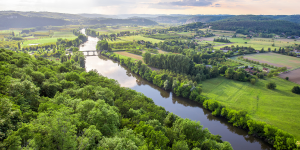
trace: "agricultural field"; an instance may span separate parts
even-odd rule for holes
[[[139,35],[135,36],[130,36],[118,37],[118,40],[114,41],[108,41],[108,43],[117,43],[121,42],[130,41],[137,40],[135,41],[140,40],[149,41],[153,43],[158,43],[163,41],[164,40],[160,40],[151,38],[144,37]]]
[[[128,57],[132,58],[136,60],[140,60],[143,61],[142,56],[130,53],[123,51],[121,52],[113,52],[116,54]]]
[[[217,100],[226,106],[238,110],[246,110],[250,114],[253,119],[265,122],[269,124],[273,125],[290,133],[294,135],[296,139],[300,139],[300,127],[299,129],[300,120],[299,116],[300,112],[299,105],[300,107],[299,95],[292,93],[291,89],[298,84],[292,83],[278,77],[269,78],[265,80],[260,80],[254,85],[248,82],[241,82],[227,79],[223,77],[216,78],[207,80],[202,83],[203,91],[203,95],[209,98]],[[275,82],[278,87],[274,90],[270,90],[266,88],[266,84],[270,82]]]
[[[279,77],[283,78],[284,80],[287,76],[289,78],[289,82],[290,81],[300,84],[300,69],[295,69],[297,70],[290,71],[286,73],[283,73],[279,74]]]
[[[144,27],[132,27],[126,26],[114,27],[109,26],[101,28],[94,29],[101,34],[106,34],[119,33],[123,31],[127,31],[136,32],[136,31],[141,29]]]
[[[255,66],[261,70],[264,68],[268,68],[268,69],[272,70],[273,68],[268,67],[256,64],[255,64],[248,62],[245,61],[237,58],[239,57],[237,56],[229,58],[237,63],[231,63],[234,64],[238,63],[241,64],[236,66]],[[231,64],[230,62],[229,64]]]
[[[269,49],[267,48],[271,48],[272,51],[276,48],[277,51],[281,46],[283,48],[287,46],[290,46],[296,44],[300,44],[300,41],[296,41],[292,40],[286,41],[283,39],[279,39],[273,40],[270,38],[254,38],[250,39],[242,38],[227,38],[234,44],[231,44],[235,46],[237,45],[240,47],[247,47],[251,46],[253,48],[257,50],[261,50],[263,47],[266,52]],[[216,46],[215,49],[219,49],[225,46]],[[274,44],[274,46],[271,45]],[[245,43],[246,42],[248,43]]]
[[[72,33],[74,32],[70,32],[66,31],[64,32],[54,32],[53,36],[51,37],[56,38],[62,38],[73,37],[77,37]]]
[[[274,66],[281,67],[287,67],[288,69],[292,69],[299,68],[300,66],[300,59],[295,57],[289,56],[273,53],[263,53],[259,54],[255,54],[245,55],[244,58],[247,58],[253,60],[258,61],[262,63],[267,63]]]
[[[51,43],[56,42],[58,38],[52,38],[50,37],[48,38],[44,38],[29,40],[23,42],[22,46],[28,46],[30,44],[40,44]],[[76,36],[72,37],[68,37],[63,39],[67,39],[72,40],[76,38]],[[63,38],[63,37],[59,37],[59,38]]]

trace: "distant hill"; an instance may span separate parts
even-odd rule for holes
[[[154,21],[142,18],[138,18],[124,19],[113,19],[102,18],[98,19],[85,19],[84,23],[89,25],[96,24],[100,24],[113,25],[124,24],[141,25],[157,25],[158,23]]]
[[[100,17],[94,18],[87,18],[83,16],[71,14],[58,13],[46,12],[30,12],[8,11],[0,11],[0,29],[19,28],[28,28],[42,26],[47,26],[51,25],[54,26],[71,25],[69,24],[76,25],[80,24],[87,25],[103,24],[112,25],[122,24],[125,25],[157,25],[158,23],[154,21],[142,18],[121,19],[99,18]]]
[[[232,17],[232,15],[222,15],[218,16],[199,16],[193,17],[187,20],[186,23],[191,23],[198,22],[207,23],[220,20],[225,19]]]
[[[236,16],[221,20],[209,23],[212,29],[224,30],[228,30],[237,31],[237,33],[249,34],[249,32],[260,33],[265,33],[269,34],[273,33],[286,36],[291,35],[300,35],[300,25],[296,23],[291,22],[282,20],[276,20],[272,18],[264,16],[246,15],[242,15],[240,16]]]
[[[37,17],[32,17],[21,15],[17,13],[8,13],[6,14],[0,14],[0,29],[17,28],[25,28],[41,26],[47,26],[51,25],[54,26],[58,26],[70,24],[72,23],[63,19],[55,18]]]
[[[28,17],[44,17],[48,18],[63,19],[67,19],[74,20],[83,19],[84,17],[79,15],[73,14],[60,13],[54,12],[36,12],[30,11],[30,12],[14,11],[0,11],[0,15],[10,14],[14,13],[12,14],[18,14]]]
[[[274,15],[276,16],[272,15],[267,15],[264,17],[269,17],[273,19],[279,20],[283,20],[292,22],[296,23],[300,23],[300,15]]]
[[[77,14],[80,16],[86,18],[118,18],[118,16],[114,15],[109,15],[95,14]]]

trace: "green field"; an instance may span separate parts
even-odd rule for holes
[[[250,58],[252,59],[261,60],[265,62],[268,62],[272,64],[276,64],[288,67],[293,69],[295,68],[299,68],[300,66],[300,58],[289,56],[273,53],[262,53],[260,54],[255,54],[245,55],[244,57]]]
[[[120,37],[119,36],[120,40],[112,41],[108,41],[108,43],[116,43],[121,42],[130,41],[137,40],[135,41],[140,40],[149,41],[153,43],[158,43],[164,40],[160,40],[151,38],[144,37],[139,35],[135,36],[128,36]]]
[[[223,77],[217,77],[219,78],[210,79],[203,82],[203,95],[209,98],[214,99],[231,108],[238,110],[247,110],[253,119],[266,122],[267,123],[273,125],[294,135],[296,139],[300,139],[300,120],[299,116],[300,112],[300,96],[291,92],[291,90],[296,84],[285,80],[278,77],[270,78],[266,80],[260,80],[254,85],[252,85],[248,82],[241,82],[227,79]],[[275,82],[277,86],[276,90],[270,90],[265,87],[265,85],[270,82]]]
[[[22,46],[28,46],[28,44],[40,44],[51,43],[56,42],[58,38],[43,38],[39,39],[31,40],[24,41]],[[72,37],[65,38],[63,39],[68,39],[72,40],[76,38],[76,36]],[[59,37],[62,38],[64,37]]]
[[[58,38],[72,37],[77,37],[71,32],[66,32],[68,31],[64,32],[54,32],[53,36],[51,37]]]
[[[254,38],[250,39],[240,38],[228,38],[228,39],[235,44],[231,44],[235,46],[238,45],[239,47],[244,46],[242,47],[247,47],[251,46],[253,48],[257,50],[261,50],[263,47],[266,52],[269,49],[267,48],[271,48],[271,50],[274,50],[276,48],[278,51],[280,47],[284,48],[282,47],[290,46],[296,44],[300,44],[300,42],[298,41],[286,41],[283,39],[274,40],[274,41],[270,38]],[[215,49],[219,49],[225,46],[216,46]],[[272,46],[273,42],[275,45],[276,46]],[[247,42],[247,44],[244,43]]]

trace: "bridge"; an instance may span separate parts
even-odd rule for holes
[[[83,52],[84,55],[87,56],[95,56],[100,55],[100,53],[104,50],[88,50],[84,51],[80,51]]]

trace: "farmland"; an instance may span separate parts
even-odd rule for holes
[[[253,54],[244,56],[244,58],[247,58],[253,60],[258,61],[262,63],[268,63],[268,64],[280,67],[284,67],[284,66],[288,68],[289,69],[299,68],[300,66],[300,60],[299,58],[283,55],[278,54],[274,53],[264,53],[260,54]]]
[[[143,61],[142,56],[130,53],[126,52],[115,52],[113,53],[117,54],[128,57],[132,58],[136,60],[140,60]]]
[[[298,139],[300,139],[300,131],[299,127],[300,121],[298,114],[300,114],[299,106],[300,106],[299,96],[291,92],[291,89],[297,84],[290,82],[288,82],[283,79],[276,77],[264,80],[260,80],[254,85],[252,85],[248,82],[240,82],[232,80],[229,80],[223,77],[218,77],[218,78],[207,80],[202,83],[203,89],[203,95],[209,98],[217,100],[223,104],[231,108],[238,110],[246,110],[250,114],[253,119],[266,122],[267,123],[275,126],[288,132],[292,134]],[[277,86],[276,90],[270,90],[265,87],[268,82],[275,82]]]
[[[43,38],[31,40],[24,41],[22,46],[28,46],[30,44],[40,44],[51,43],[56,42],[58,38],[54,38],[48,37],[50,38]],[[76,38],[75,36],[73,37],[63,38],[66,39],[72,40]]]
[[[296,70],[291,71],[287,73],[283,73],[278,76],[285,79],[287,76],[289,78],[289,82],[290,81],[300,84],[300,69],[296,69]]]
[[[149,41],[153,43],[158,43],[164,40],[160,40],[151,38],[144,37],[139,35],[137,36],[130,36],[118,37],[118,40],[114,41],[108,41],[108,43],[116,43],[121,42],[130,41],[137,40],[135,41],[140,40]]]

